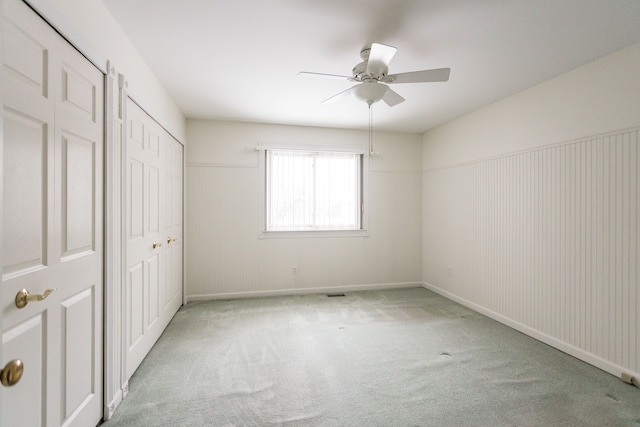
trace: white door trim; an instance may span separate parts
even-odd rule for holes
[[[48,0],[22,0],[27,4],[64,38],[77,50],[104,74],[108,75],[109,66],[107,59],[98,53],[82,36],[73,26],[68,23],[68,22]]]
[[[123,113],[120,107],[120,78],[109,62],[109,72],[106,79],[105,90],[105,211],[104,290],[104,406],[104,420],[109,419],[126,394],[123,381],[121,356],[123,324],[121,320],[122,306],[121,286],[122,280],[122,247],[123,217],[121,211],[122,161]]]
[[[4,180],[2,179],[4,171],[3,170],[4,161],[3,157],[4,149],[4,114],[0,114],[0,277],[2,277],[3,273],[2,269],[4,264],[3,253],[3,243],[4,233],[3,226],[4,222],[3,213],[4,209],[3,208]],[[2,351],[3,310],[0,310],[0,361],[4,360]],[[0,0],[0,19],[4,21],[4,0]],[[0,39],[0,64],[4,64],[3,50],[2,47],[3,44]],[[4,106],[3,90],[0,90],[0,105]],[[3,407],[2,397],[3,393],[0,393],[0,408]],[[4,365],[0,366],[0,370],[4,369]]]
[[[132,88],[127,88],[127,96],[150,117],[163,129],[171,136],[182,145],[186,146],[184,139],[173,132],[162,124],[162,123],[159,119],[160,115],[154,113],[153,108],[150,108],[150,105],[146,105]]]

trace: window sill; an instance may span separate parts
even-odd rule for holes
[[[368,237],[369,233],[368,230],[324,230],[320,231],[263,231],[258,234],[258,239],[285,238],[326,238],[349,237]]]

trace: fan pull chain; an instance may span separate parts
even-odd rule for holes
[[[372,110],[371,105],[373,104],[369,104],[369,156],[371,156],[374,154],[373,143],[373,125]]]

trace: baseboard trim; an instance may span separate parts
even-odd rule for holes
[[[633,373],[625,368],[579,348],[530,327],[477,304],[460,297],[427,282],[423,282],[422,286],[446,298],[456,302],[522,333],[574,357],[596,367],[621,379],[622,372],[638,378],[640,377],[639,373]]]
[[[418,282],[402,282],[398,283],[369,284],[361,285],[342,286],[328,287],[299,288],[276,290],[252,291],[224,293],[187,295],[185,299],[185,303],[200,301],[262,297],[300,295],[327,293],[339,293],[355,291],[377,290],[422,287],[424,283]]]

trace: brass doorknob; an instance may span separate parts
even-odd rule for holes
[[[152,245],[152,248],[155,249],[158,247],[161,247],[162,245],[163,244],[154,241]]]
[[[15,359],[6,364],[4,368],[0,372],[0,382],[3,386],[8,387],[12,386],[19,382],[22,376],[24,370],[24,366],[21,360]]]
[[[20,309],[25,307],[29,301],[41,301],[48,297],[52,292],[56,290],[55,288],[53,289],[47,289],[42,295],[38,295],[30,294],[28,290],[24,289],[20,290],[17,294],[15,298],[15,303],[16,307]]]
[[[177,241],[177,238],[173,238],[169,237],[167,239],[167,244],[171,244],[171,242],[173,242]]]

